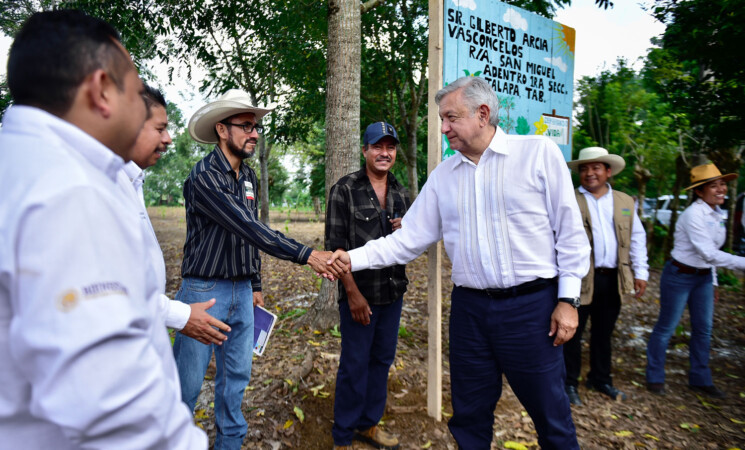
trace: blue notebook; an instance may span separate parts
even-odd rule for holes
[[[273,328],[278,316],[260,306],[254,306],[254,347],[253,351],[256,355],[261,356],[266,348]]]

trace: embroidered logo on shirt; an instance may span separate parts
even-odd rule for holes
[[[64,290],[57,298],[56,305],[61,312],[69,312],[79,305],[81,299],[88,300],[111,295],[128,295],[128,289],[120,282],[113,281],[111,282],[101,282],[92,284],[81,289],[83,290],[73,289]]]
[[[75,289],[71,289],[62,292],[57,298],[56,306],[59,311],[64,312],[68,312],[75,308],[78,304],[80,299],[80,293]]]
[[[104,282],[96,283],[85,287],[81,290],[86,299],[117,294],[128,295],[128,290],[123,284],[113,281],[115,282]]]
[[[631,210],[627,208],[622,208],[621,212],[622,216],[630,216],[631,214]]]
[[[254,200],[255,199],[254,190],[253,184],[249,181],[244,181],[245,192],[246,194],[246,199],[250,200]]]

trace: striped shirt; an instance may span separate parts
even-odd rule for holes
[[[325,236],[326,249],[332,251],[340,248],[346,250],[360,247],[368,241],[390,234],[392,230],[390,219],[404,216],[410,205],[408,192],[397,180],[393,174],[388,173],[388,186],[386,198],[386,209],[382,209],[367,175],[366,168],[342,177],[330,190],[326,217]],[[396,265],[384,269],[355,272],[353,277],[361,293],[370,305],[385,305],[393,303],[406,292],[408,281],[405,271],[405,265]],[[339,301],[347,300],[346,289],[339,283]]]
[[[299,264],[306,264],[312,249],[270,228],[258,219],[256,193],[258,189],[256,174],[249,166],[241,162],[238,178],[220,148],[216,146],[212,152],[195,165],[184,184],[184,196],[186,207],[187,232],[182,269],[182,277],[222,278],[249,277],[254,291],[261,291],[260,269],[261,265],[259,250],[278,258],[292,261]]]

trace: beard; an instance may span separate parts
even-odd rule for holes
[[[254,139],[247,139],[244,143],[242,147],[240,147],[233,142],[232,138],[226,142],[229,151],[234,155],[241,159],[251,158],[255,152],[255,146],[250,149],[245,148],[250,144],[255,144],[258,142]]]

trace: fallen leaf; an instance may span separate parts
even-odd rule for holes
[[[302,409],[295,405],[293,410],[296,416],[300,421],[301,423],[304,422],[305,418],[304,411],[303,413]]]
[[[621,437],[626,437],[633,436],[634,433],[630,431],[626,430],[621,430],[623,431],[618,431],[614,433],[616,436]]]
[[[730,419],[733,423],[742,425],[745,424],[745,421],[737,420],[739,419],[730,418]]]
[[[505,441],[503,445],[505,449],[520,450],[528,450],[528,448],[523,444],[517,442],[511,441]]]
[[[618,418],[618,416],[614,414],[611,414],[611,418],[615,420],[619,419]]]
[[[644,437],[652,439],[659,442],[660,440],[659,438],[648,433],[644,434]]]
[[[291,427],[294,423],[294,421],[289,419],[285,422],[285,423],[283,427],[285,429],[287,429]]]
[[[205,409],[198,409],[200,410],[196,410],[194,416],[195,419],[204,419],[208,418],[208,414],[207,414]]]
[[[261,409],[259,409],[258,411],[257,409],[256,416],[259,417],[263,417],[265,414],[265,410]]]
[[[420,448],[425,449],[427,449],[431,447],[432,446],[432,442],[430,441],[426,441],[428,442],[420,446]]]

